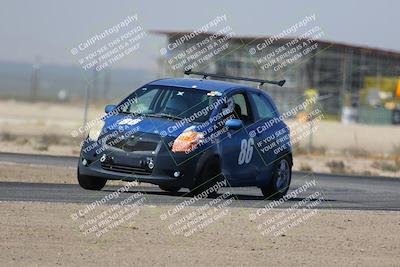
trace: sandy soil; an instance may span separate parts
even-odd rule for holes
[[[49,166],[28,164],[20,164],[4,162],[0,162],[0,181],[15,182],[40,183],[77,184],[76,175],[76,167]],[[330,171],[328,167],[327,168],[325,162],[332,160],[331,156],[323,159],[319,157],[312,160],[317,164],[313,168],[314,173],[315,171],[329,173]],[[365,171],[367,169],[371,169],[369,160],[367,163],[362,161],[358,164],[354,164],[354,160],[351,166],[354,173]],[[296,164],[294,167],[295,170],[300,170],[302,166],[310,165],[310,159],[303,160],[301,157],[296,159]],[[373,173],[368,173],[371,175],[380,175],[400,177],[400,174],[389,172],[384,172],[377,170]],[[124,185],[126,182],[116,181],[108,181],[108,185]],[[144,183],[140,186],[152,186],[152,185]],[[346,167],[349,173],[350,167]],[[354,167],[359,167],[359,169],[354,169]],[[362,168],[364,164],[365,168]]]
[[[9,202],[0,202],[0,261],[2,266],[59,266],[102,266],[106,265],[141,266],[202,266],[213,265],[244,266],[287,265],[366,266],[396,266],[400,258],[399,212],[379,212],[319,211],[307,220],[284,233],[277,236],[262,236],[257,227],[260,220],[249,220],[249,214],[254,214],[255,209],[226,208],[227,214],[191,236],[173,235],[167,226],[176,219],[161,221],[160,216],[173,206],[142,206],[138,214],[99,237],[92,234],[86,235],[80,226],[95,216],[110,210],[111,205],[98,206],[89,213],[78,217],[74,222],[73,215],[86,208],[86,205],[53,203]],[[1,181],[41,182],[60,183],[76,183],[75,168],[38,166],[32,165],[0,163]],[[278,214],[280,210],[268,211],[265,218],[272,217]],[[195,211],[194,207],[184,208],[186,214]]]
[[[76,167],[49,166],[24,164],[19,164],[3,162],[0,162],[0,182],[15,182],[38,183],[46,183],[69,184],[78,184],[76,176]],[[108,181],[107,184],[110,185],[125,185],[126,182],[119,181]],[[154,186],[149,184],[141,184],[141,187],[146,186]]]
[[[298,155],[294,157],[294,163],[293,170],[299,171],[303,171],[310,167],[310,171],[320,173],[329,173],[353,175],[370,176],[377,176],[396,177],[400,178],[400,167],[398,167],[396,161],[377,157],[375,158],[358,158],[353,156],[345,155]],[[328,167],[330,162],[342,162],[344,166],[343,169],[333,168]],[[391,171],[387,169],[376,165],[377,162],[382,162],[394,167]]]
[[[35,134],[39,135],[48,134],[57,134],[71,137],[71,132],[81,126],[83,121],[83,107],[81,104],[61,103],[32,103],[0,100],[0,132],[8,132],[12,134]],[[337,151],[348,150],[362,150],[371,153],[387,154],[391,152],[395,146],[400,146],[398,138],[400,135],[400,127],[396,126],[377,126],[356,124],[352,125],[346,125],[338,122],[322,121],[318,123],[317,131],[313,135],[313,145],[316,147],[322,147],[327,150],[333,150]],[[89,114],[89,120],[97,118],[104,114],[104,105],[90,105]],[[304,145],[308,145],[308,137],[300,142]],[[293,125],[293,121],[288,121],[289,126]]]
[[[18,136],[17,140],[9,141],[0,141],[0,152],[20,153],[31,154],[55,155],[68,156],[79,156],[80,152],[80,147],[78,142],[70,142],[72,143],[67,145],[63,145],[43,144],[38,138],[32,139],[28,139],[23,136]]]
[[[3,202],[0,205],[0,251],[0,261],[3,266],[41,266],[45,265],[88,266],[120,265],[127,266],[213,266],[217,265],[238,266],[294,265],[331,266],[398,266],[400,258],[399,213],[375,212],[320,211],[306,222],[291,229],[283,235],[276,238],[264,237],[257,231],[255,223],[249,220],[249,209],[231,208],[226,216],[190,237],[174,236],[160,219],[159,215],[166,211],[167,207],[143,207],[137,216],[100,237],[86,237],[69,215],[84,207],[76,204],[13,203]],[[108,208],[104,206],[98,206],[98,212]],[[278,211],[270,211],[271,216]]]
[[[299,170],[310,169],[314,172],[329,173],[333,172],[326,164],[332,160],[344,162],[345,166],[344,170],[334,170],[346,173],[362,175],[374,175],[400,177],[400,168],[399,163],[395,163],[394,159],[400,160],[400,150],[393,152],[396,146],[400,147],[398,137],[400,133],[400,127],[357,125],[343,125],[339,123],[322,121],[314,134],[313,144],[317,149],[324,150],[324,153],[315,153],[311,155],[305,155],[301,153],[296,154],[294,169]],[[0,152],[6,152],[78,156],[80,137],[72,137],[71,132],[81,127],[83,110],[80,105],[53,103],[31,103],[0,100]],[[89,111],[89,119],[97,118],[104,113],[101,106],[92,106]],[[378,168],[373,166],[376,160],[386,162],[386,165],[394,166],[394,168]],[[356,157],[355,153],[362,153],[367,155]],[[308,138],[302,140],[307,144]]]
[[[50,134],[56,134],[60,135],[71,136],[71,131],[80,127],[83,121],[83,106],[66,103],[50,103],[42,102],[34,103],[0,100],[0,131],[6,131],[15,134],[36,134],[41,135],[45,133]],[[94,119],[105,113],[103,107],[91,105],[88,114],[88,119]]]
[[[0,162],[0,175],[1,173],[0,181],[15,182],[42,183],[77,184],[76,175],[76,167],[49,166],[28,164],[20,164],[4,162]],[[328,161],[333,159],[329,157],[322,160],[319,158],[314,159],[316,166],[312,169],[315,171],[329,173],[330,171],[325,164]],[[310,159],[303,160],[300,158],[296,158],[295,170],[300,170],[302,166],[306,166],[310,163]],[[395,176],[396,173],[390,172],[382,172],[376,169],[374,173],[368,173],[372,175],[376,174],[388,176],[400,177],[400,173]],[[361,161],[358,165],[353,162],[352,167],[358,166],[361,174],[366,169],[370,169],[369,165],[363,169],[363,162],[365,166],[371,162],[366,163]],[[109,181],[108,185],[122,185],[126,183],[119,181]],[[149,184],[144,184],[141,186],[152,186]],[[354,174],[357,172],[353,169]],[[349,172],[349,168],[347,168],[347,172]]]
[[[1,174],[0,181],[15,182],[40,183],[49,183],[72,184],[77,184],[76,175],[76,168],[68,167],[49,166],[21,164],[9,163],[0,162],[0,172]]]

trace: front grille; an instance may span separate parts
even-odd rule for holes
[[[121,148],[122,149],[125,151],[129,152],[138,151],[154,151],[157,147],[158,144],[153,142],[146,141],[142,141],[134,142],[127,141]]]
[[[144,167],[136,167],[121,165],[110,163],[101,163],[101,167],[105,170],[123,173],[129,174],[146,175],[151,175],[152,171]]]
[[[151,152],[156,150],[160,140],[159,137],[155,139],[155,135],[152,135],[148,134],[144,135],[136,134],[137,135],[126,138],[123,136],[119,136],[111,138],[105,141],[107,145],[116,148],[123,150],[127,152],[141,151],[142,152]]]

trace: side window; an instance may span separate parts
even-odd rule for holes
[[[255,104],[258,116],[259,119],[272,118],[276,116],[277,115],[274,108],[265,97],[260,94],[252,93],[250,94],[252,99]]]
[[[239,106],[240,108],[240,112],[237,113],[241,115],[242,116],[248,116],[248,112],[246,102],[245,96],[242,94],[235,94],[233,97],[234,104]],[[239,108],[237,108],[237,111],[239,111]]]
[[[246,97],[243,93],[239,93],[232,96],[231,99],[233,107],[232,108],[234,112],[235,117],[242,120],[245,124],[252,122],[251,115],[251,113],[248,105],[248,101]]]

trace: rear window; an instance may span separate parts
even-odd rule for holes
[[[257,113],[259,119],[267,119],[275,117],[277,115],[275,110],[273,106],[271,104],[263,95],[254,93],[251,93],[250,95],[256,107]]]

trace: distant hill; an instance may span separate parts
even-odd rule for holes
[[[88,81],[96,90],[91,89],[91,98],[95,97],[108,99],[117,98],[127,95],[128,93],[142,85],[156,78],[156,74],[147,70],[141,69],[110,69],[99,72],[95,75],[93,71],[86,72],[79,66],[45,65],[40,66],[38,71],[39,83],[37,97],[41,100],[54,100],[58,99],[59,92],[62,91],[66,94],[66,99],[73,99],[80,98],[84,95],[85,87]],[[0,97],[3,98],[29,99],[31,95],[31,84],[34,67],[33,64],[25,63],[0,62]],[[96,76],[95,83],[93,81]]]

